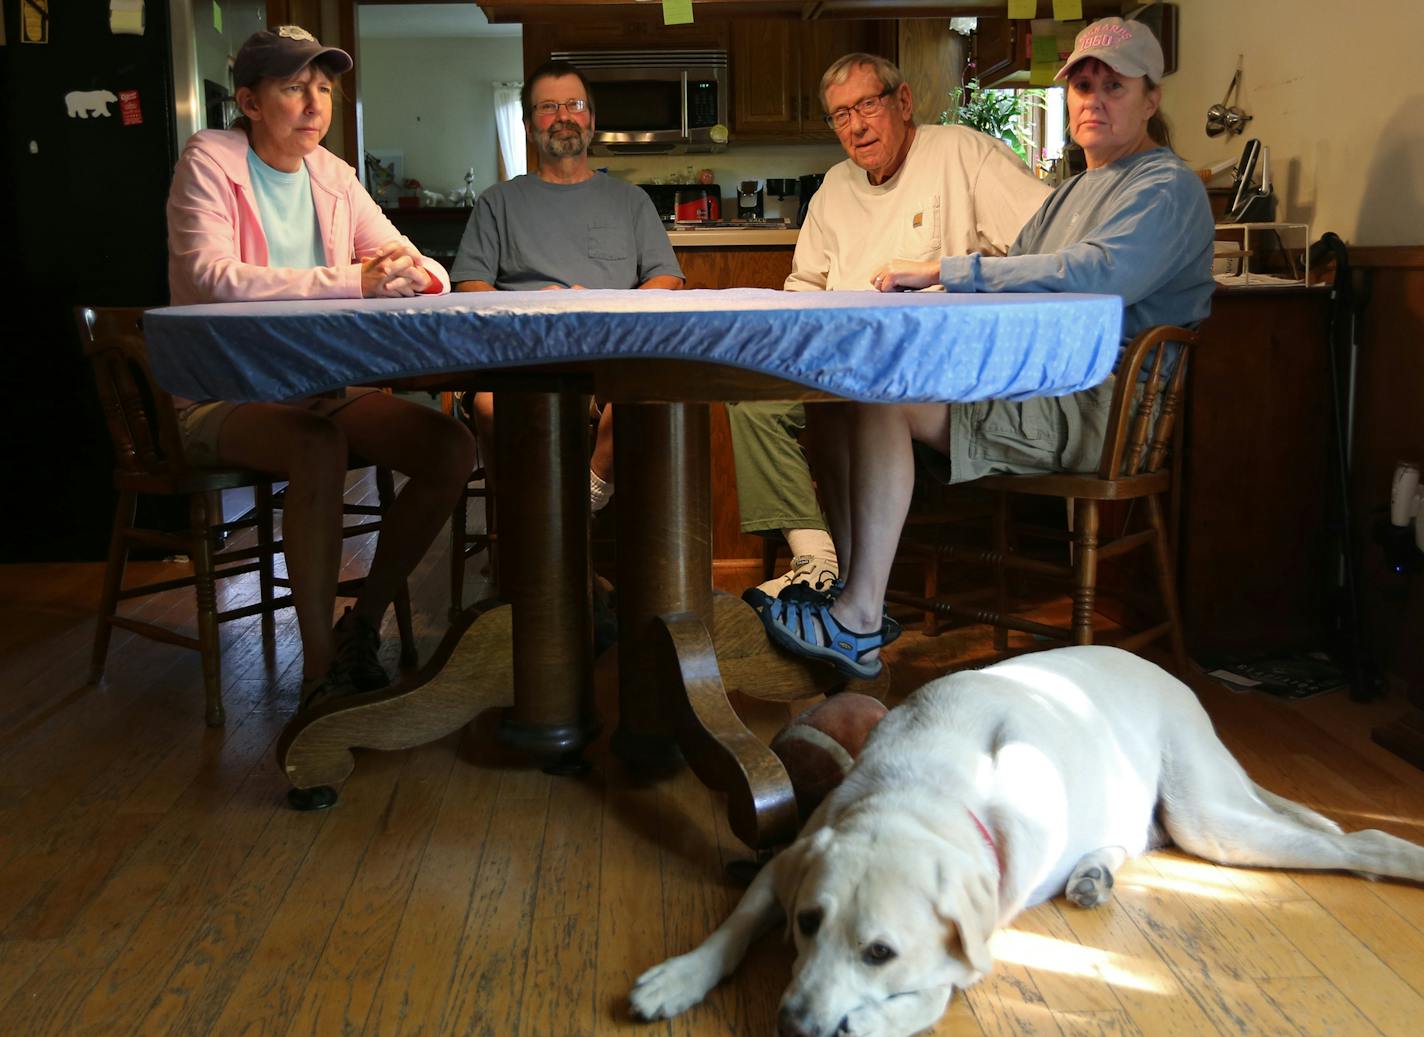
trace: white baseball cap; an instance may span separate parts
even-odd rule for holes
[[[1121,75],[1133,77],[1145,76],[1156,83],[1161,81],[1164,71],[1164,59],[1160,44],[1150,28],[1140,22],[1110,16],[1091,23],[1077,34],[1073,52],[1055,76],[1055,81],[1066,79],[1071,68],[1080,61],[1089,58],[1096,58]]]

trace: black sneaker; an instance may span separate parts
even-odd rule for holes
[[[335,627],[336,653],[333,670],[341,670],[356,691],[373,691],[390,685],[390,677],[381,665],[378,656],[380,641],[378,629],[348,606]]]
[[[303,678],[300,691],[299,712],[303,712],[332,700],[358,694],[359,690],[352,684],[349,676],[339,663],[334,663],[326,675],[321,677]]]

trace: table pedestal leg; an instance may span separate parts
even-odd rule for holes
[[[598,731],[592,687],[592,605],[589,560],[588,437],[589,397],[579,393],[499,392],[496,407],[496,491],[498,496],[502,592],[512,604],[514,705],[499,725],[498,740],[560,769],[580,769],[580,753]]]
[[[614,440],[617,495],[617,598],[619,633],[619,725],[611,741],[614,752],[633,767],[656,770],[676,767],[682,760],[676,744],[677,715],[671,708],[667,676],[659,665],[659,616],[685,611],[711,629],[710,415],[706,404],[616,404],[614,408]]]

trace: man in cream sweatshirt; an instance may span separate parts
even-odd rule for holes
[[[854,53],[836,60],[821,78],[820,93],[826,118],[849,157],[826,173],[799,234],[786,290],[872,291],[871,278],[888,256],[922,260],[971,253],[1002,256],[1050,191],[1005,144],[964,126],[916,126],[910,89],[896,65],[875,55]],[[774,598],[788,583],[801,582],[822,590],[839,575],[836,554],[798,438],[805,425],[804,408],[798,403],[746,403],[729,405],[742,531],[786,536],[793,559],[791,569],[754,589]]]

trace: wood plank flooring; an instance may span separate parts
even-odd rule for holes
[[[747,855],[726,825],[721,802],[685,771],[656,784],[629,774],[606,749],[615,714],[613,655],[599,661],[599,695],[606,730],[589,754],[594,769],[582,778],[551,778],[496,745],[492,710],[459,735],[406,753],[363,753],[334,810],[304,815],[287,809],[272,744],[294,707],[300,670],[295,620],[286,612],[265,644],[256,618],[223,628],[226,729],[204,728],[197,656],[116,632],[105,683],[85,685],[100,565],[21,565],[0,568],[0,1035],[248,1034],[295,1035],[721,1035],[770,1033],[791,957],[778,936],[768,937],[706,1004],[671,1022],[638,1025],[626,1016],[625,992],[642,969],[701,940],[739,897],[723,866]],[[954,1002],[937,1035],[1416,1035],[1424,1018],[1424,890],[1343,876],[1226,869],[1167,851],[1134,862],[1119,877],[1111,904],[1086,912],[1058,900],[1031,911],[995,939],[995,972]],[[1259,781],[1355,827],[1377,827],[1424,842],[1424,775],[1369,742],[1369,728],[1403,710],[1401,702],[1358,705],[1339,694],[1290,705],[1197,683],[1225,739]],[[965,629],[929,639],[910,632],[892,650],[898,695],[947,667],[983,657],[983,632]],[[422,658],[445,631],[447,542],[442,536],[412,581]],[[144,618],[193,626],[190,592],[175,591],[132,605]],[[756,730],[768,736],[786,719],[786,708],[742,703]],[[467,568],[467,601],[484,596],[477,558]],[[372,546],[348,543],[347,565],[360,572]],[[226,603],[252,599],[251,581],[223,589]],[[398,646],[389,620],[383,654],[393,670]]]

